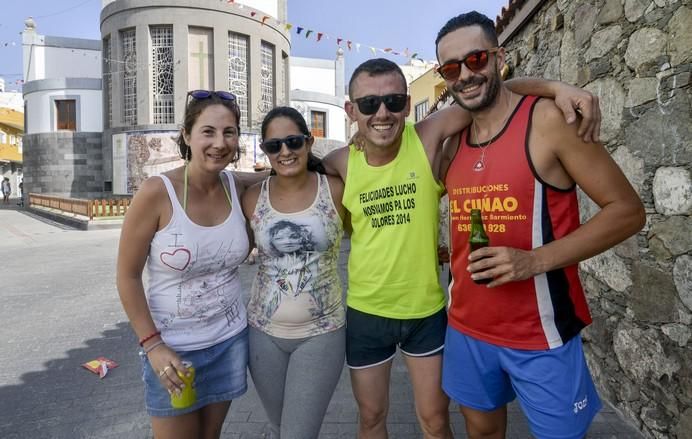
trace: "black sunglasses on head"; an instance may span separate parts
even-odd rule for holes
[[[302,135],[291,135],[284,138],[277,138],[265,140],[260,144],[261,148],[267,153],[271,154],[275,154],[279,152],[282,148],[282,144],[286,144],[286,145],[290,150],[294,151],[298,150],[304,146],[306,140],[310,136]]]
[[[407,103],[407,94],[387,94],[389,95],[377,96],[371,95],[358,98],[354,100],[357,105],[360,112],[364,115],[371,115],[377,113],[382,103],[384,103],[387,110],[393,113],[401,112],[405,107]]]
[[[236,96],[230,92],[224,91],[195,90],[187,92],[187,95],[197,100],[207,99],[213,97],[211,96],[216,96],[222,100],[231,101],[236,101]]]
[[[455,61],[450,61],[440,66],[436,71],[446,80],[455,80],[459,78],[462,68],[462,64],[464,65],[473,72],[478,72],[487,66],[489,58],[489,54],[496,53],[499,49],[499,47],[489,49],[476,51],[471,53],[461,60]]]

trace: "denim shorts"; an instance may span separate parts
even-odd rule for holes
[[[347,366],[352,369],[361,369],[375,366],[385,363],[395,356],[397,345],[404,355],[412,357],[427,357],[441,354],[444,347],[447,322],[446,310],[442,309],[428,317],[413,319],[394,319],[369,314],[347,307],[347,329],[346,344]]]
[[[196,403],[186,409],[176,409],[171,406],[169,393],[161,384],[157,373],[153,370],[145,354],[141,355],[143,367],[142,377],[145,389],[145,402],[147,411],[150,416],[163,417],[178,416],[198,410],[207,405],[224,401],[231,401],[247,392],[248,338],[248,329],[246,328],[238,334],[222,342],[207,348],[194,351],[177,352],[183,361],[191,362],[195,370],[195,376],[194,385],[197,397]]]

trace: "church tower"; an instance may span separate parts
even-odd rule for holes
[[[288,0],[250,0],[231,2],[211,0],[104,0],[100,19],[102,39],[103,137],[104,175],[113,175],[110,187],[114,194],[132,194],[147,177],[177,166],[180,162],[174,140],[182,122],[188,91],[197,89],[230,91],[236,95],[241,109],[241,145],[245,150],[239,167],[250,168],[258,160],[258,127],[264,115],[274,106],[288,104],[289,90],[288,81],[290,45],[290,34],[281,23],[286,23]]]

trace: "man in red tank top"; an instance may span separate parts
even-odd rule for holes
[[[504,438],[506,423],[506,404],[518,396],[536,438],[583,438],[601,405],[584,359],[578,332],[592,321],[577,272],[577,263],[611,247],[639,231],[645,222],[643,205],[628,181],[601,143],[587,143],[578,136],[576,127],[567,123],[553,100],[518,96],[505,87],[499,73],[505,62],[504,48],[499,48],[493,21],[475,11],[451,19],[441,30],[436,41],[440,73],[457,104],[471,112],[473,123],[446,143],[440,172],[449,196],[451,271],[449,321],[443,363],[443,388],[447,394],[461,405],[469,437]],[[491,246],[469,252],[470,209],[480,208]],[[577,185],[602,209],[586,223],[580,226],[576,193]]]

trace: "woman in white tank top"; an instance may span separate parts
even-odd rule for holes
[[[117,272],[117,286],[123,306],[140,341],[146,404],[156,438],[193,437],[218,438],[232,399],[245,393],[248,344],[246,313],[241,295],[238,267],[248,254],[249,246],[246,226],[239,200],[243,188],[225,168],[239,157],[240,112],[234,96],[230,93],[198,90],[188,93],[184,124],[177,142],[186,165],[146,180],[136,194],[124,220],[119,249]],[[183,408],[173,408],[169,393],[188,392],[181,377],[190,372],[184,361],[194,366],[196,402]],[[141,276],[146,263],[148,271],[148,286],[145,292]]]
[[[318,173],[322,165],[310,152],[313,141],[304,119],[294,108],[278,107],[268,113],[262,124],[262,148],[274,169],[273,175],[263,182],[248,189],[243,198],[243,210],[251,225],[258,252],[259,267],[248,306],[248,321],[250,328],[250,371],[258,393],[268,416],[272,437],[283,439],[312,439],[318,437],[324,415],[343,368],[345,353],[345,315],[342,290],[337,267],[343,228],[344,209],[341,203],[343,184],[340,179]]]

